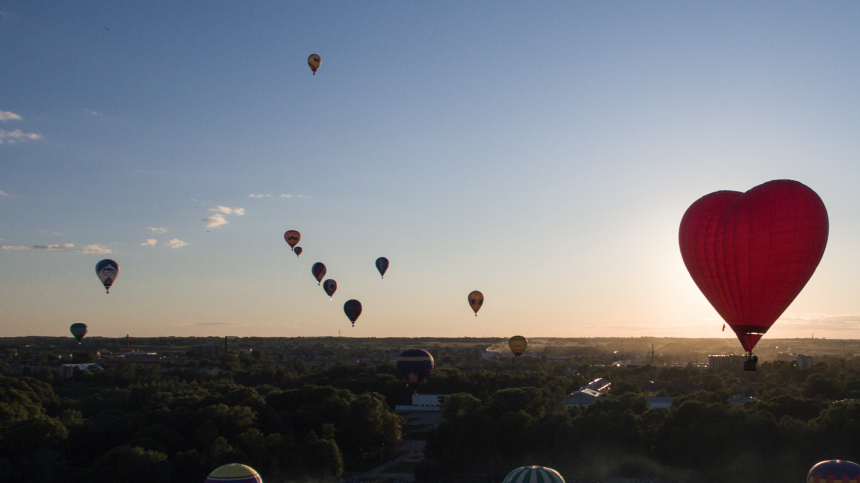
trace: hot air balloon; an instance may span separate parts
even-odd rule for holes
[[[293,249],[297,257],[301,254],[303,250],[302,247],[298,247],[298,246]]]
[[[96,273],[106,289],[106,293],[109,293],[109,290],[119,274],[119,265],[114,261],[109,259],[105,259],[98,262],[95,267]]]
[[[829,460],[816,463],[810,470],[807,477],[807,483],[841,483],[845,482],[852,483],[860,483],[860,465],[850,461],[842,460]]]
[[[312,71],[314,75],[320,66],[321,64],[321,59],[319,55],[315,54],[311,54],[308,58],[308,64]]]
[[[539,466],[528,466],[518,468],[510,472],[505,478],[502,483],[565,483],[563,477],[555,470],[551,468]]]
[[[517,335],[509,338],[509,347],[514,355],[517,357],[520,357],[527,347],[528,343],[527,339],[522,336]]]
[[[477,317],[478,311],[482,306],[484,299],[483,294],[479,291],[473,291],[469,294],[468,299],[469,304]]]
[[[385,257],[379,257],[375,262],[376,267],[383,278],[385,273],[389,266],[389,260]]]
[[[295,230],[289,230],[285,232],[284,237],[285,240],[292,249],[298,244],[301,238],[301,234]]]
[[[397,359],[396,366],[402,377],[406,380],[408,385],[417,385],[422,383],[430,374],[434,366],[434,360],[431,354],[425,350],[417,349],[410,349],[401,353]]]
[[[225,465],[219,467],[209,474],[204,483],[262,483],[262,479],[258,473],[252,468],[242,464],[233,463]]]
[[[362,307],[359,301],[354,299],[350,299],[344,303],[344,311],[347,316],[351,322],[353,327],[356,321],[360,315],[362,311]]]
[[[732,191],[718,191],[702,197],[691,205],[683,216],[679,231],[679,241],[682,258],[693,280],[711,304],[736,334],[747,354],[744,370],[755,371],[757,359],[751,352],[760,339],[797,296],[813,274],[823,255],[827,243],[829,226],[827,211],[819,196],[807,186],[793,180],[774,180],[755,187],[744,193]]]
[[[337,289],[337,284],[335,280],[331,279],[327,279],[322,285],[324,290],[330,297],[331,300],[331,298]]]
[[[78,342],[80,344],[83,337],[87,334],[88,328],[86,324],[80,323],[75,323],[70,326],[70,331],[75,338]]]
[[[324,264],[320,262],[316,262],[312,267],[312,273],[318,282],[318,286],[326,273],[326,268]]]

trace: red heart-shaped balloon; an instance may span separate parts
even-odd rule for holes
[[[828,238],[829,224],[826,208],[817,194],[807,186],[793,180],[774,180],[755,187],[744,193],[733,191],[718,191],[702,197],[689,207],[682,218],[679,233],[680,249],[685,265],[696,284],[716,310],[735,332],[746,351],[751,351],[758,341],[797,296],[811,277],[822,258]]]

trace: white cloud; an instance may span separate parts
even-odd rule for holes
[[[74,245],[70,243],[68,243],[61,245],[56,244],[48,245],[34,245],[32,248],[36,250],[46,250],[51,251],[68,250],[74,248]]]
[[[219,205],[214,208],[210,208],[209,211],[212,211],[225,214],[233,214],[241,216],[245,214],[245,208],[231,208]]]
[[[272,195],[270,194],[251,194],[250,193],[249,198],[262,198],[267,197],[265,198],[272,197]]]
[[[42,139],[42,135],[34,133],[24,133],[19,129],[14,131],[10,131],[0,130],[0,144],[6,143],[10,144],[21,141],[37,140]]]
[[[2,249],[5,250],[15,251],[22,250],[28,250],[31,248],[27,246],[2,246]]]
[[[305,196],[300,194],[295,194],[297,195],[291,194],[281,194],[280,197],[283,198],[305,198]]]
[[[220,214],[216,214],[203,219],[207,227],[216,227],[228,223],[224,217]]]
[[[171,248],[178,248],[187,245],[188,243],[178,239],[172,239],[166,243]]]
[[[156,239],[149,239],[142,241],[140,244],[140,246],[155,246],[158,242],[158,240]]]
[[[99,245],[88,245],[81,248],[81,253],[107,254],[112,253],[112,250],[103,246]]]
[[[11,120],[22,120],[21,116],[14,113],[8,111],[4,111],[0,110],[0,121],[4,121],[3,122]]]
[[[164,233],[168,230],[166,228],[160,227],[146,227],[153,233],[157,233],[159,234]]]
[[[1,190],[0,191],[0,196],[7,197],[10,195],[6,193]]]

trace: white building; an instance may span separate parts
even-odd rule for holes
[[[796,362],[798,369],[805,369],[812,368],[813,364],[813,356],[801,354],[789,354],[789,360],[795,362]]]
[[[605,399],[605,393],[609,391],[611,383],[602,378],[598,378],[568,396],[564,401],[565,407],[578,406],[584,408],[596,401]]]
[[[437,411],[441,412],[443,404],[450,394],[439,395],[423,394],[416,394],[418,393],[412,395],[412,405],[395,405],[395,411]]]

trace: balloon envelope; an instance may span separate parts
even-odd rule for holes
[[[376,260],[375,264],[376,266],[383,279],[384,275],[387,270],[389,266],[389,260],[384,257],[380,257]]]
[[[478,311],[481,308],[484,300],[483,294],[479,291],[472,291],[468,297],[468,301],[470,306],[475,313],[476,316]]]
[[[204,483],[223,483],[227,482],[234,483],[262,483],[262,479],[258,473],[252,468],[245,465],[233,463],[221,466],[210,473]]]
[[[679,231],[679,242],[683,260],[692,278],[708,300],[736,334],[746,351],[752,351],[757,342],[791,303],[810,279],[822,257],[827,243],[829,224],[826,208],[816,193],[805,185],[791,180],[774,180],[755,187],[744,193],[732,191],[718,191],[702,197],[691,205],[683,216]]]
[[[70,331],[77,341],[80,343],[83,337],[87,334],[88,328],[86,324],[80,323],[75,323],[70,326]]]
[[[813,466],[810,470],[807,477],[807,483],[834,483],[839,482],[860,483],[860,465],[850,461],[844,460],[829,460],[820,462]]]
[[[119,273],[119,267],[117,263],[110,259],[105,259],[97,262],[95,269],[97,275],[105,287],[107,293],[116,279]]]
[[[312,71],[314,75],[320,66],[321,64],[321,59],[319,55],[315,54],[311,54],[308,58],[308,64]]]
[[[324,290],[331,298],[337,289],[337,284],[335,280],[331,279],[327,279],[322,285]]]
[[[344,311],[347,316],[352,323],[353,326],[360,315],[362,311],[362,307],[359,301],[354,299],[350,299],[344,303]]]
[[[326,268],[324,264],[320,262],[316,262],[312,267],[312,273],[316,280],[317,280],[319,285],[322,279],[326,273]]]
[[[509,341],[509,347],[514,355],[517,357],[520,357],[527,347],[528,343],[527,339],[525,337],[517,335],[510,338]]]
[[[289,230],[285,232],[284,237],[285,240],[292,249],[300,242],[301,236],[299,232],[295,230]]]
[[[406,380],[409,385],[417,385],[424,381],[430,374],[434,366],[434,360],[431,354],[425,350],[417,349],[410,349],[401,353],[397,359],[396,366],[402,377]]]
[[[294,251],[297,257],[301,254],[303,250],[302,247],[295,247],[293,251]]]
[[[515,469],[506,476],[502,483],[565,483],[563,477],[555,470],[551,468],[539,466],[528,466]]]

